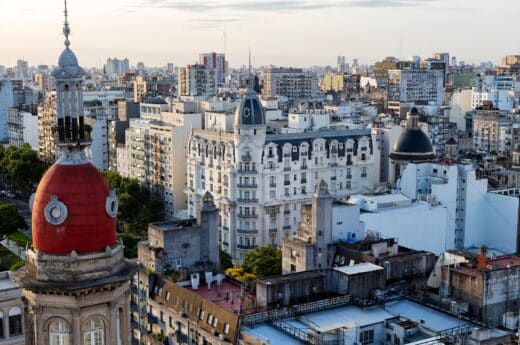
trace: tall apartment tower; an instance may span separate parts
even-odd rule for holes
[[[221,53],[210,52],[212,53],[205,53],[199,54],[199,64],[215,69],[215,75],[217,84],[225,84],[225,78],[227,74],[228,70],[228,63],[225,58],[225,54]]]
[[[84,151],[91,144],[89,128],[83,123],[81,82],[84,73],[69,45],[68,37],[70,32],[65,1],[65,18],[64,31],[66,48],[60,56],[57,69],[52,73],[57,83],[57,120],[54,128],[57,133],[58,143],[62,156],[44,175],[32,200],[32,247],[28,249],[26,266],[13,273],[13,278],[23,287],[25,344],[30,345],[50,344],[55,345],[73,344],[118,345],[129,345],[131,340],[129,279],[137,267],[124,259],[123,245],[116,240],[116,220],[118,201],[114,191],[110,191],[103,177],[87,159]]]

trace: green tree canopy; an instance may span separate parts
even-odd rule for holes
[[[22,216],[20,216],[16,207],[14,204],[0,204],[0,235],[2,236],[11,234],[21,228],[25,229],[27,226]]]
[[[24,144],[21,148],[11,146],[5,149],[2,147],[0,150],[0,175],[5,182],[9,182],[12,186],[27,194],[33,191],[35,186],[40,180],[46,169],[46,164],[40,160],[37,154],[28,144]]]
[[[160,221],[162,218],[163,205],[161,200],[156,197],[151,197],[150,191],[147,187],[140,184],[136,179],[126,178],[121,176],[115,172],[102,172],[110,188],[115,189],[118,197],[119,203],[118,219],[127,233],[138,234],[142,234],[146,233],[148,224],[152,222]]]
[[[264,246],[261,246],[250,252],[245,255],[242,265],[243,271],[255,274],[260,279],[271,276],[280,275],[282,271],[282,256],[280,250],[271,245]]]

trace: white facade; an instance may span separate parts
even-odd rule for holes
[[[99,169],[104,171],[108,171],[108,124],[106,118],[99,118],[96,120],[87,119],[86,123],[90,124],[92,128],[92,142],[91,146],[87,150],[87,155],[90,160],[95,167]]]
[[[518,216],[518,198],[487,192],[487,179],[477,179],[473,167],[469,165],[449,165],[437,163],[423,163],[417,164],[409,163],[404,170],[398,182],[398,191],[410,199],[410,205],[399,205],[379,208],[374,212],[363,212],[360,219],[365,223],[366,229],[379,233],[384,237],[396,237],[401,245],[420,250],[426,250],[439,254],[446,250],[471,248],[483,245],[507,253],[516,252],[516,243]]]
[[[444,72],[440,70],[412,69],[414,70],[388,70],[389,78],[388,99],[392,101],[407,102],[431,102],[436,105],[442,105],[444,98]]]
[[[244,253],[260,245],[281,243],[283,233],[294,233],[300,220],[300,203],[309,201],[311,194],[322,179],[329,185],[329,192],[335,197],[345,197],[351,194],[372,190],[377,179],[377,167],[378,156],[369,130],[332,130],[291,134],[269,135],[261,134],[260,129],[240,130],[240,135],[235,127],[234,133],[219,132],[208,130],[195,130],[192,135],[188,152],[188,214],[194,217],[206,191],[212,193],[221,213],[221,244],[223,249],[231,253],[235,259],[241,260]]]
[[[485,101],[490,101],[493,103],[493,107],[500,110],[511,111],[515,108],[515,80],[514,76],[504,76],[486,75],[477,79],[476,84],[472,89],[472,98],[471,103],[472,109],[482,106]]]
[[[117,160],[117,173],[123,177],[130,177],[129,173],[128,158],[128,152],[125,146],[121,145],[116,148]]]

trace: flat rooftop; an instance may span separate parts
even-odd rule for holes
[[[383,267],[367,262],[363,263],[361,263],[349,266],[343,266],[334,268],[335,270],[347,275],[352,275],[356,274],[369,272],[383,270]]]
[[[388,319],[394,318],[395,316],[379,307],[362,308],[354,305],[349,305],[313,313],[306,314],[298,320],[307,327],[317,330],[321,332],[325,332],[342,327],[349,326],[353,327],[358,326],[364,326],[382,322]]]
[[[244,288],[241,288],[241,286],[227,280],[224,280],[219,288],[215,282],[211,283],[211,288],[209,291],[207,284],[200,284],[197,290],[192,289],[191,285],[185,286],[185,288],[205,299],[210,301],[231,312],[243,315],[254,311],[254,307],[256,300],[256,294],[249,292]]]
[[[298,345],[303,344],[292,337],[280,331],[267,323],[263,323],[253,326],[255,327],[246,328],[246,332],[247,332],[259,339],[265,340],[267,344]]]
[[[169,221],[159,222],[149,224],[149,226],[162,231],[170,231],[177,230],[185,228],[198,227],[197,223],[195,218],[189,218],[187,219],[177,219]]]
[[[20,286],[16,285],[12,280],[10,276],[10,272],[8,271],[3,271],[5,272],[0,272],[0,291],[10,290],[15,289],[20,289]]]
[[[434,332],[439,332],[461,326],[469,325],[469,323],[448,314],[408,300],[402,300],[393,302],[385,304],[385,309],[392,314],[402,316],[417,323],[421,323],[421,320],[425,321],[421,324]]]

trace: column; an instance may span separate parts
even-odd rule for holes
[[[81,330],[80,313],[78,309],[74,309],[72,313],[72,319],[73,317],[72,324],[72,344],[75,345],[81,345]]]
[[[9,329],[9,308],[5,309],[2,309],[3,317],[3,323],[4,339],[8,339],[10,338]]]

